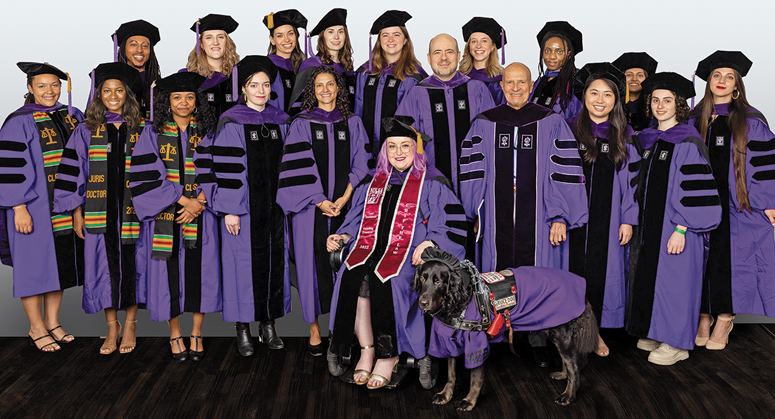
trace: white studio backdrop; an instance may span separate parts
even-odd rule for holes
[[[472,16],[494,17],[507,31],[506,62],[524,62],[537,78],[539,56],[536,35],[546,21],[567,20],[583,33],[584,50],[575,58],[578,68],[589,62],[612,61],[625,51],[645,51],[659,61],[658,71],[673,71],[690,78],[698,62],[716,50],[741,50],[755,63],[745,80],[749,101],[765,115],[775,120],[775,88],[770,77],[775,69],[775,59],[770,42],[775,36],[771,19],[775,4],[764,0],[740,0],[733,3],[717,0],[703,2],[654,0],[645,2],[555,0],[551,2],[499,0],[479,4],[460,0],[424,2],[398,0],[383,6],[373,2],[347,0],[328,3],[308,0],[281,3],[278,8],[296,8],[307,17],[309,30],[333,7],[348,9],[348,26],[357,66],[368,60],[368,32],[374,20],[388,8],[408,11],[414,17],[407,24],[418,57],[426,71],[431,72],[426,57],[429,39],[443,31],[455,37],[463,48],[462,27]],[[130,5],[91,0],[78,0],[66,3],[41,0],[29,4],[7,1],[2,6],[6,30],[0,60],[0,116],[8,115],[23,104],[26,76],[15,66],[18,61],[46,61],[69,73],[73,83],[73,104],[84,112],[89,90],[89,72],[100,63],[112,61],[113,56],[111,34],[124,22],[143,18],[160,28],[161,40],[155,49],[164,76],[184,68],[189,53],[195,45],[195,34],[188,29],[199,18],[211,13],[232,15],[240,24],[232,36],[240,56],[268,53],[268,31],[261,21],[267,13],[279,11],[268,2],[205,1],[171,2],[136,0]],[[104,315],[85,315],[81,308],[81,287],[65,291],[59,319],[68,331],[79,337],[105,334]],[[12,297],[12,268],[0,267],[0,336],[25,336],[29,326],[20,301]],[[294,289],[294,311],[277,323],[280,336],[307,336],[308,326],[302,322],[298,298]],[[206,316],[203,334],[207,336],[233,336],[233,325],[222,322],[219,313]],[[169,333],[166,324],[151,322],[147,311],[140,310],[138,336],[164,336]],[[740,316],[737,321],[768,322],[772,320],[763,317]],[[190,327],[190,315],[183,315],[183,331]],[[696,91],[702,96],[704,82],[697,78]],[[326,329],[328,316],[321,316],[321,328]],[[28,259],[17,263],[35,263],[35,256]],[[67,102],[65,89],[60,102]]]

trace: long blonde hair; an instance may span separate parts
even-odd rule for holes
[[[201,50],[201,54],[197,55],[197,48],[195,47],[189,54],[186,68],[188,71],[196,73],[208,78],[212,76],[215,72],[210,67],[207,60],[207,56],[205,52]],[[231,39],[227,33],[224,51],[222,58],[222,66],[221,73],[228,77],[231,75],[232,67],[240,61],[240,57],[236,51],[236,45]],[[200,46],[202,41],[202,35],[200,35]]]
[[[498,50],[497,46],[489,55],[485,66],[485,70],[488,77],[492,78],[503,74],[504,69],[499,62],[498,57]],[[466,43],[461,61],[460,60],[458,71],[463,74],[468,75],[474,68],[474,61],[470,51],[470,38]]]
[[[402,48],[400,57],[395,63],[393,69],[393,76],[401,81],[405,80],[404,74],[411,75],[419,73],[418,68],[420,67],[420,63],[414,55],[414,48],[407,29],[403,26],[399,26],[407,42]],[[381,29],[378,35],[378,40],[372,51],[372,65],[371,74],[376,75],[382,73],[388,64],[382,54],[381,43],[379,40],[382,31]]]

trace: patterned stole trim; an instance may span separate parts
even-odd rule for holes
[[[195,167],[193,161],[193,153],[201,138],[197,135],[192,135],[193,130],[197,127],[195,118],[191,117],[187,130],[190,144],[187,148],[185,156],[181,160],[179,150],[182,145],[179,130],[176,123],[167,123],[162,132],[157,138],[157,142],[161,159],[164,163],[166,172],[166,180],[185,186],[183,196],[192,199],[196,199]],[[176,216],[177,204],[173,204],[156,216],[152,246],[152,255],[153,259],[166,260],[172,256],[173,238],[175,233],[174,224]],[[195,248],[200,243],[199,226],[202,217],[197,217],[194,222],[181,225],[185,248]],[[183,174],[181,183],[181,170]]]
[[[64,147],[78,121],[67,115],[67,107],[63,107],[51,113],[39,112],[33,112],[32,115],[39,133],[39,139],[42,151],[50,211],[53,211],[53,190]],[[72,215],[56,215],[51,212],[51,219],[54,235],[58,236],[70,234],[72,229]]]
[[[120,146],[117,141],[109,144],[106,125],[102,124],[96,129],[91,131],[89,150],[89,176],[84,209],[85,229],[92,234],[105,234],[107,227],[108,152],[119,152],[111,148]],[[122,192],[124,205],[121,211],[121,244],[135,244],[139,236],[139,220],[135,213],[128,184],[129,168],[133,147],[145,125],[144,119],[134,131],[128,132],[125,144],[125,169],[122,183],[124,187]]]

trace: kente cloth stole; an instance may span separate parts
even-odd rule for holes
[[[390,239],[386,250],[376,265],[375,274],[383,283],[397,275],[406,259],[413,240],[415,221],[419,206],[419,202],[425,177],[425,170],[419,176],[415,176],[410,173],[402,187],[399,200],[390,225]],[[382,216],[382,203],[390,176],[382,173],[371,181],[366,198],[361,226],[355,246],[345,262],[349,269],[359,266],[367,261],[374,251],[376,246],[380,220]]]
[[[105,234],[107,226],[106,226],[108,174],[108,153],[118,151],[110,149],[119,145],[109,143],[105,124],[101,124],[96,130],[91,131],[89,150],[89,178],[87,184],[87,190],[84,208],[85,227],[88,232],[94,234]],[[128,183],[130,164],[133,148],[145,124],[143,119],[137,128],[132,131],[128,131],[125,145],[125,154],[123,190],[123,207],[121,213],[121,229],[120,236],[122,244],[135,244],[139,236],[140,222],[135,212]]]
[[[165,166],[166,172],[166,180],[185,186],[183,196],[192,199],[196,199],[196,173],[193,159],[194,149],[202,139],[193,133],[197,125],[195,119],[191,117],[187,130],[190,144],[186,149],[186,154],[182,159],[179,152],[182,145],[177,123],[167,123],[162,132],[157,138],[159,154]],[[173,239],[175,218],[177,217],[175,202],[156,216],[152,247],[152,255],[153,259],[166,260],[172,256],[173,248]],[[193,223],[181,224],[184,240],[184,247],[189,248],[194,248],[199,244],[201,216],[195,219]],[[183,176],[181,181],[181,171]]]

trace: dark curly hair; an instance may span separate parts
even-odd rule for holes
[[[344,120],[347,121],[349,117],[349,96],[347,92],[349,91],[344,79],[341,74],[331,67],[325,66],[319,66],[314,69],[309,76],[306,82],[302,99],[302,105],[301,110],[312,110],[318,107],[318,101],[315,95],[315,82],[317,77],[321,74],[325,73],[333,75],[338,88],[336,99],[336,106],[341,113]]]
[[[217,119],[215,113],[202,92],[196,92],[195,112],[194,116],[196,119],[197,125],[193,133],[202,137],[213,131],[217,123]],[[155,132],[162,133],[165,125],[170,122],[175,122],[170,107],[170,93],[161,91],[154,96],[154,115],[153,128]]]
[[[677,95],[675,92],[671,91],[675,98],[676,102],[676,121],[679,123],[684,123],[690,119],[691,113],[691,109],[688,104],[686,99],[682,97]],[[646,96],[646,114],[649,119],[653,119],[654,118],[653,114],[651,110],[651,106],[652,92]]]

